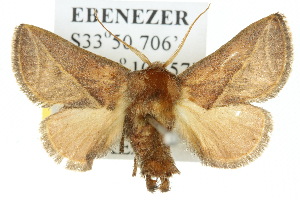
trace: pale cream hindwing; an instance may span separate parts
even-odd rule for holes
[[[222,107],[218,107],[207,110],[188,100],[180,100],[175,107],[176,116],[175,129],[190,146],[203,162],[205,164],[216,167],[229,168],[234,168],[242,166],[259,156],[268,141],[268,133],[271,128],[271,120],[269,114],[263,109],[247,104],[233,105]]]
[[[84,171],[91,169],[94,158],[103,157],[110,149],[121,137],[123,128],[123,124],[125,116],[126,103],[122,100],[114,110],[109,110],[103,107],[99,109],[86,108],[78,109],[65,109],[47,118],[42,124],[43,139],[45,148],[50,154],[50,155],[55,157],[56,161],[60,162],[63,158],[67,158],[68,160],[67,168],[75,170]]]

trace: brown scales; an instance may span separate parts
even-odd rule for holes
[[[151,63],[145,55],[116,37],[121,42],[128,47],[150,66],[144,70],[132,72],[116,62],[81,49],[58,36],[40,28],[29,25],[20,25],[16,30],[13,45],[13,67],[17,79],[23,90],[33,102],[37,102],[45,106],[60,104],[64,106],[59,112],[50,116],[42,122],[41,130],[45,149],[59,162],[64,158],[68,159],[68,169],[84,171],[91,170],[94,159],[105,155],[113,145],[126,138],[130,141],[135,153],[133,176],[139,166],[141,170],[141,174],[146,180],[147,189],[152,192],[158,188],[163,192],[169,191],[169,178],[174,174],[179,173],[170,154],[170,148],[163,141],[163,137],[150,123],[153,119],[168,130],[176,131],[187,143],[192,151],[196,153],[204,164],[216,167],[233,168],[243,166],[258,157],[268,142],[268,133],[271,129],[270,115],[267,111],[251,105],[250,102],[258,102],[273,97],[283,86],[289,74],[292,57],[291,37],[282,15],[275,13],[250,25],[217,51],[196,63],[178,76],[173,75],[165,69],[175,58],[182,46],[195,20],[176,51],[165,63]]]
[[[162,136],[155,128],[151,126],[147,120],[147,118],[153,118],[165,127],[172,131],[175,120],[174,109],[173,107],[180,96],[180,92],[177,78],[172,74],[162,67],[162,63],[154,63],[146,69],[141,71],[133,72],[129,75],[128,100],[133,103],[127,108],[124,126],[125,136],[128,137],[135,153],[136,159],[141,170],[141,174],[146,177],[147,187],[149,191],[154,191],[157,186],[156,181],[152,178],[158,178],[161,180],[160,191],[169,191],[169,182],[168,178],[172,176],[172,174],[179,173],[178,169],[174,166],[174,161],[170,154],[170,147],[164,144]]]

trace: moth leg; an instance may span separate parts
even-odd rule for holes
[[[168,178],[160,178],[161,182],[159,189],[163,192],[166,192],[170,190],[170,185],[169,187],[170,183]]]
[[[157,180],[153,180],[151,176],[152,175],[146,175],[146,184],[148,191],[153,192],[157,189],[158,185],[157,187]]]
[[[119,151],[122,155],[124,152],[124,145],[125,135],[123,132],[122,135],[119,147]]]
[[[136,176],[137,170],[138,165],[136,155],[134,158],[134,167],[132,175],[133,177]]]

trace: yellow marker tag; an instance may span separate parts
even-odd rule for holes
[[[42,111],[42,119],[44,119],[49,116],[51,115],[51,108],[43,108]]]

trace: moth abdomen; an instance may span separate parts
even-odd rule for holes
[[[168,178],[175,174],[179,173],[179,171],[176,167],[173,159],[170,153],[170,147],[163,143],[163,136],[152,126],[148,123],[146,124],[139,122],[134,123],[132,128],[127,136],[130,140],[131,145],[135,153],[137,164],[141,170],[141,175],[146,178],[146,183],[148,190],[152,192],[159,187],[159,189],[164,192],[169,190],[169,184]],[[160,187],[157,181],[159,177],[161,182]]]

